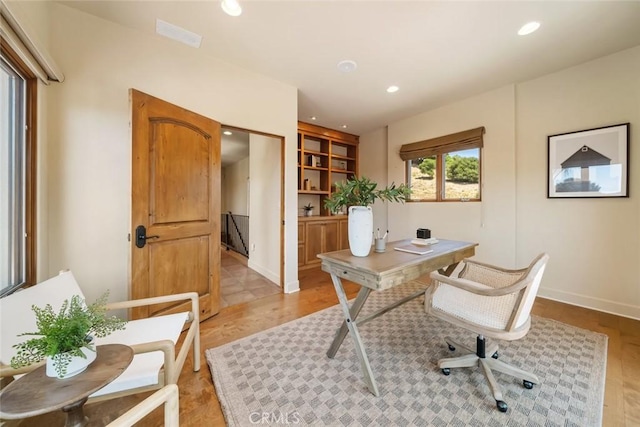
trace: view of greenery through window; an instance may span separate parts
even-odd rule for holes
[[[444,171],[444,185],[438,183],[439,170],[437,156],[414,159],[408,162],[410,166],[409,180],[412,190],[411,200],[438,200],[437,191],[441,191],[442,199],[455,200],[465,199],[476,200],[480,198],[479,184],[480,174],[479,156],[480,152],[479,148],[471,149],[448,153],[441,156],[441,167]]]

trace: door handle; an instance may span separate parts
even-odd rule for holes
[[[146,241],[150,239],[155,239],[161,237],[159,235],[147,236],[146,233],[146,229],[143,225],[139,225],[136,229],[135,236],[135,243],[138,248],[142,248],[146,245]]]

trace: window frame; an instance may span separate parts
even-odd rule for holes
[[[37,165],[37,92],[38,84],[37,77],[21,59],[17,53],[6,43],[2,43],[0,47],[0,54],[3,60],[9,64],[15,72],[23,78],[25,83],[24,110],[24,123],[26,127],[25,131],[24,148],[25,167],[24,176],[24,206],[25,254],[24,264],[25,268],[25,276],[23,282],[6,288],[1,291],[3,296],[25,286],[30,286],[36,283],[37,271],[37,205],[36,201]]]
[[[432,199],[415,199],[412,194],[406,201],[410,203],[433,202],[482,202],[482,190],[483,174],[482,159],[484,126],[477,128],[418,142],[402,145],[399,155],[405,164],[405,181],[406,185],[412,185],[411,172],[411,165],[412,161],[420,158],[435,157],[436,161],[434,175],[436,191],[436,197]],[[445,157],[452,153],[463,151],[470,149],[478,149],[478,198],[446,198],[446,165]]]

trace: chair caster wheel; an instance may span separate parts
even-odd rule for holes
[[[450,375],[450,368],[443,368],[442,371],[443,374],[447,376]]]
[[[495,351],[491,357],[495,359],[498,359],[499,355],[497,350],[496,353]]]
[[[508,406],[504,401],[497,400],[496,403],[497,407],[500,412],[507,412]]]
[[[451,351],[455,351],[455,347],[450,344],[448,344],[448,349]]]
[[[527,389],[532,389],[534,385],[535,384],[531,382],[526,380],[523,380],[523,386]]]

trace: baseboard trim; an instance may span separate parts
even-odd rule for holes
[[[299,280],[294,280],[296,281],[286,283],[285,286],[284,293],[290,294],[291,293],[299,292],[300,290],[300,284]]]
[[[248,267],[262,275],[277,285],[280,286],[280,281],[279,277],[268,270],[259,265],[258,265],[249,258],[248,263]]]
[[[564,303],[611,314],[636,320],[640,320],[640,306],[633,305],[597,298],[541,287],[538,293],[539,297]]]

